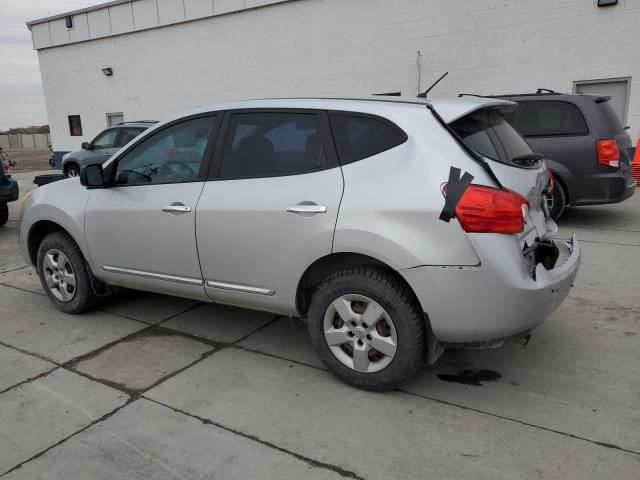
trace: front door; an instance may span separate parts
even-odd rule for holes
[[[217,116],[198,116],[173,124],[152,133],[113,160],[116,164],[114,187],[92,190],[85,212],[85,232],[87,243],[97,276],[112,284],[200,299],[206,299],[198,258],[195,234],[195,209],[203,187],[208,163],[208,149],[217,131]]]
[[[118,128],[114,128],[103,131],[91,142],[91,149],[84,160],[88,160],[84,164],[95,163],[103,163],[116,153],[118,149],[115,145],[119,130]]]
[[[331,252],[334,230],[343,189],[343,179],[330,138],[326,113],[316,111],[275,111],[253,110],[228,112],[224,121],[225,141],[217,146],[215,167],[211,179],[206,183],[198,205],[196,230],[202,271],[208,295],[216,302],[234,304],[288,314],[295,314],[295,294],[298,282],[307,267],[316,259]]]

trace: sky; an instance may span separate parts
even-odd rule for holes
[[[43,91],[37,56],[32,46],[31,36],[25,22],[106,2],[108,0],[0,0],[0,131],[13,127],[21,127],[46,124],[47,120]]]

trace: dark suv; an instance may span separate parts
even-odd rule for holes
[[[139,121],[135,122],[124,122],[112,127],[106,129],[99,134],[90,142],[83,142],[80,150],[69,153],[63,156],[61,168],[66,177],[70,177],[77,176],[82,166],[95,163],[103,163],[113,155],[121,148],[147,129],[157,122],[155,121]]]
[[[630,165],[632,142],[616,113],[609,103],[610,97],[578,94],[563,94],[541,89],[532,94],[502,95],[497,97],[517,102],[520,107],[506,119],[528,140],[534,150],[544,155],[555,180],[554,196],[550,199],[551,215],[557,219],[567,206],[593,205],[620,202],[633,195],[636,184],[630,173]]]

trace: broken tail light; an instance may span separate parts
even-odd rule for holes
[[[620,154],[616,140],[612,139],[602,139],[596,141],[597,153],[597,160],[598,164],[616,168],[619,168],[620,164]]]
[[[463,194],[455,209],[455,215],[463,229],[467,232],[482,233],[498,233],[511,234],[524,232],[525,220],[530,204],[526,199],[517,193],[507,189],[500,189],[479,185],[471,184]]]

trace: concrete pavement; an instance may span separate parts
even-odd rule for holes
[[[23,264],[16,247],[16,209],[8,226],[0,229],[0,477],[15,479],[54,479],[335,478],[408,479],[427,478],[476,479],[480,478],[637,479],[640,465],[640,272],[640,195],[622,204],[570,210],[560,223],[563,238],[576,231],[583,248],[583,264],[569,299],[535,332],[528,346],[513,343],[495,351],[451,351],[399,390],[377,395],[347,387],[328,374],[313,352],[303,324],[273,315],[138,292],[122,292],[89,315],[71,316],[56,312],[44,295],[37,276]],[[24,193],[33,174],[18,174]]]

